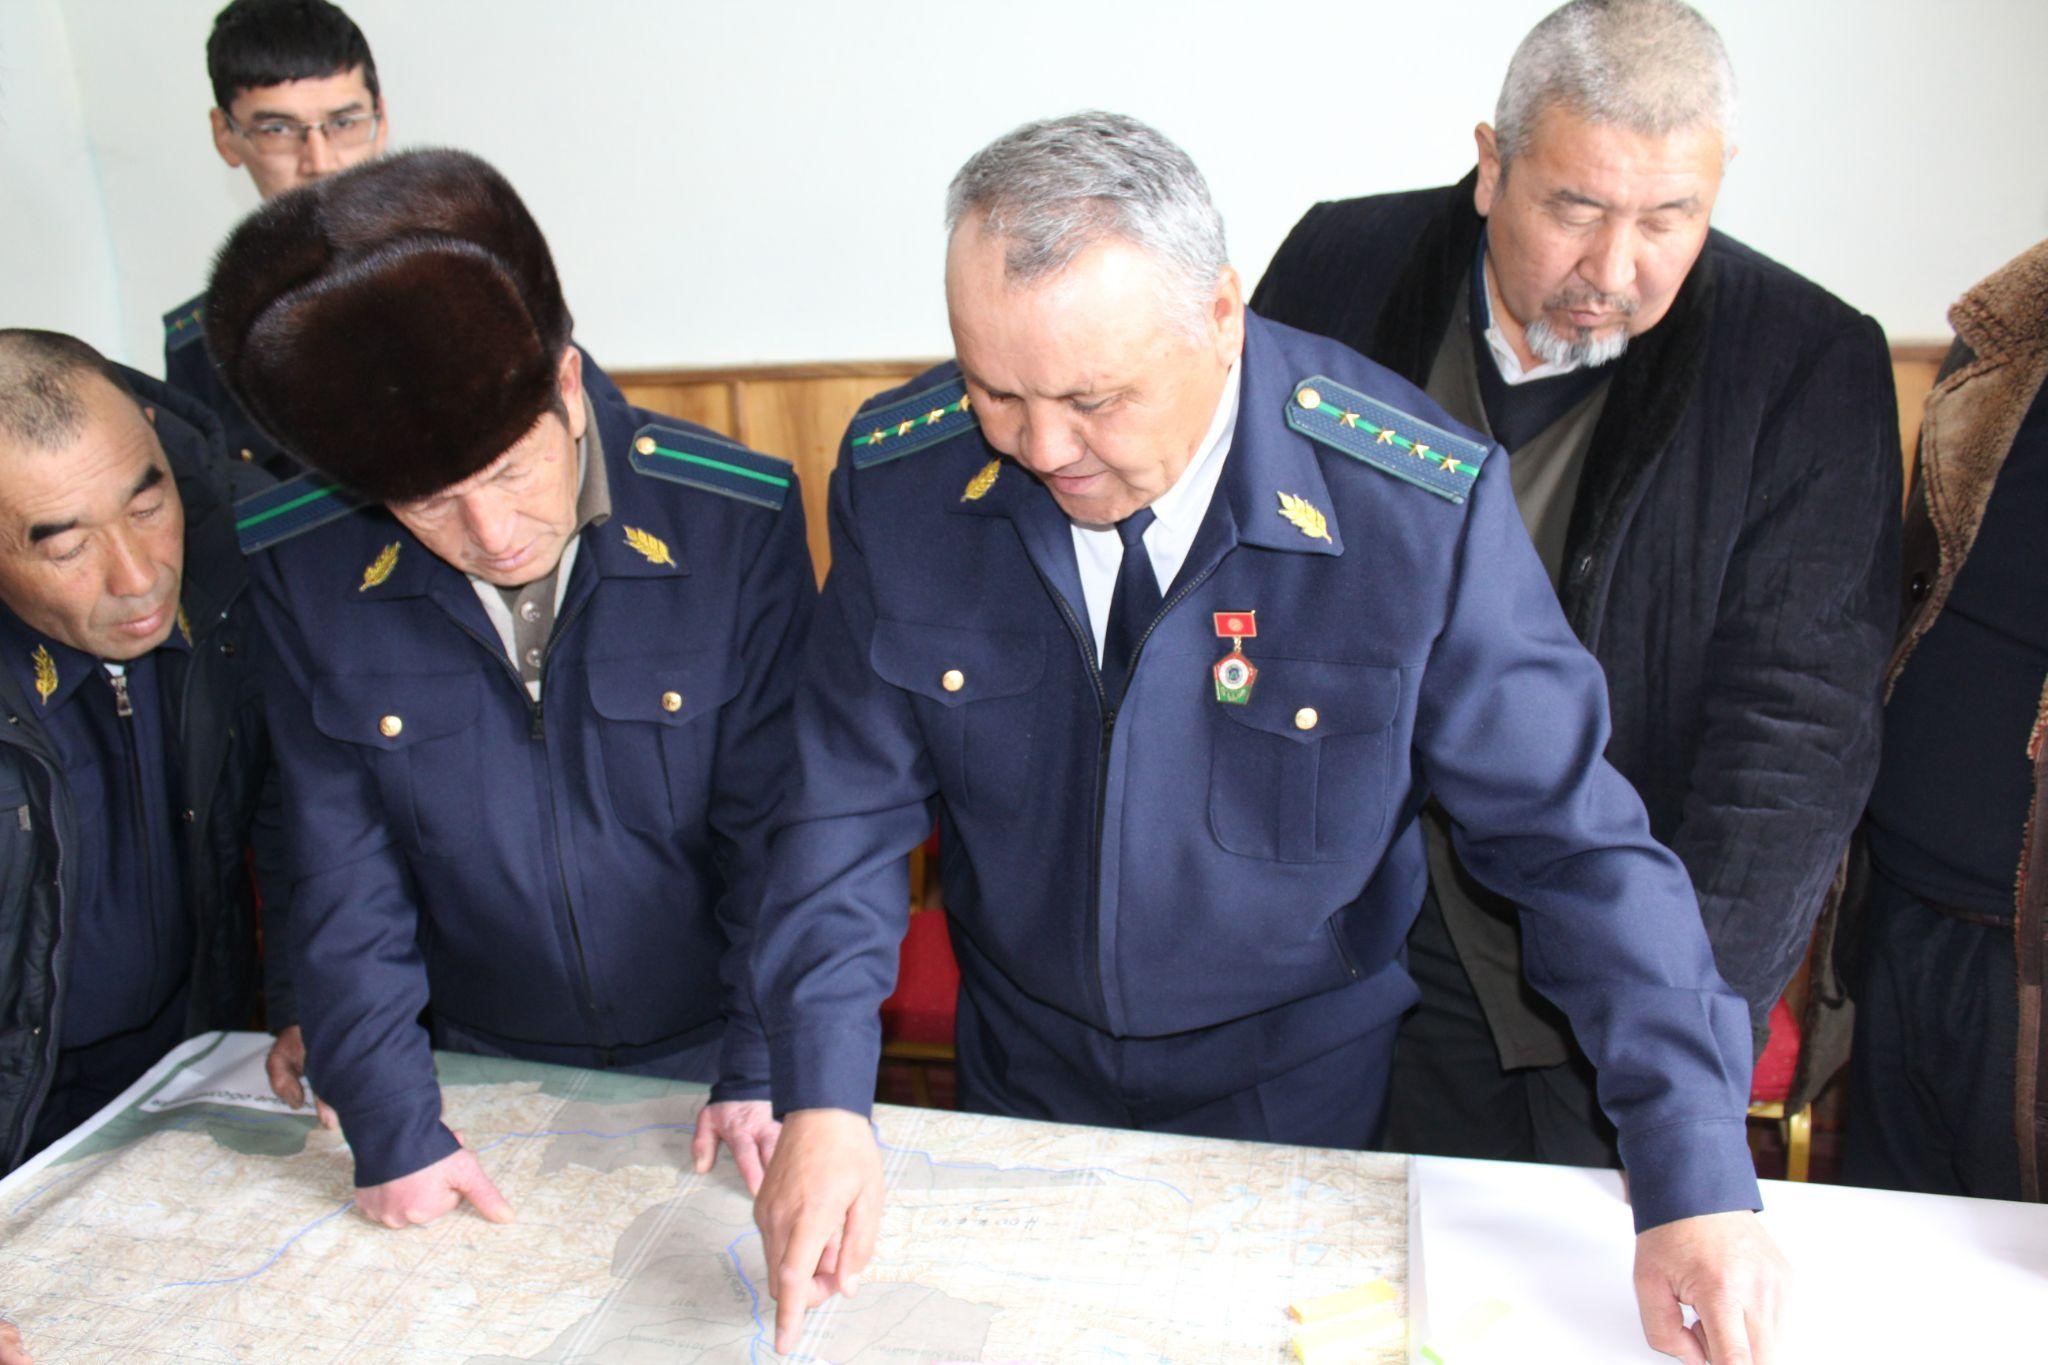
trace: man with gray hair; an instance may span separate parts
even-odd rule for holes
[[[784,1351],[795,1347],[806,1308],[856,1285],[876,1238],[883,1182],[868,1115],[880,1046],[876,1009],[889,991],[908,901],[902,858],[940,818],[946,900],[961,970],[956,1041],[962,1106],[991,1114],[1356,1149],[1378,1128],[1396,1021],[1415,997],[1399,955],[1426,881],[1418,811],[1436,793],[1474,870],[1532,908],[1532,974],[1572,1015],[1616,1080],[1609,1098],[1633,1175],[1640,1304],[1654,1343],[1679,1350],[1681,1301],[1696,1306],[1717,1360],[1770,1339],[1777,1316],[1777,1258],[1750,1213],[1758,1199],[1743,1135],[1748,1035],[1741,1003],[1717,977],[1682,866],[1650,837],[1640,802],[1604,759],[1606,713],[1598,667],[1572,637],[1514,511],[1503,462],[1412,386],[1341,346],[1249,315],[1204,181],[1182,150],[1134,119],[1094,112],[1019,128],[970,159],[950,192],[946,291],[957,359],[866,405],[849,430],[831,490],[832,568],[798,685],[798,777],[781,810],[753,966],[783,1136],[757,1203]]]
[[[1265,315],[1344,341],[1408,379],[1511,453],[1514,497],[1572,628],[1606,670],[1614,726],[1606,755],[1643,796],[1653,833],[1686,863],[1722,976],[1747,999],[1754,1048],[1800,959],[1876,770],[1879,682],[1895,615],[1900,464],[1889,358],[1879,326],[1807,281],[1708,226],[1735,132],[1734,79],[1719,35],[1679,0],[1574,0],[1540,22],[1513,56],[1492,126],[1477,126],[1478,170],[1455,187],[1317,205],[1294,228],[1252,300]],[[1422,1005],[1401,1027],[1385,1144],[1404,1151],[1598,1165],[1617,1161],[1614,1131],[1598,1109],[1590,1043],[1524,982],[1526,907],[1483,886],[1455,849],[1453,812],[1426,813],[1431,893],[1408,945]]]

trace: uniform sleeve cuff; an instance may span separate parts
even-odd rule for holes
[[[766,1039],[749,1023],[729,1019],[723,1037],[718,1079],[712,1090],[712,1102],[768,1099],[770,1094],[769,1077],[770,1056]]]
[[[452,1134],[440,1121],[440,1097],[437,1086],[409,1093],[387,1102],[342,1115],[343,1130],[354,1157],[356,1188],[366,1188],[410,1175],[460,1150]]]
[[[1628,1175],[1635,1228],[1638,1233],[1678,1219],[1713,1213],[1762,1209],[1762,1205],[1742,1119],[1667,1125],[1637,1134],[1622,1133],[1619,1139],[1620,1154]]]
[[[822,1108],[843,1109],[865,1117],[871,1113],[880,1056],[880,1024],[877,1016],[830,1026],[811,1025],[799,1031],[770,1039],[773,1109],[778,1119],[791,1111]]]

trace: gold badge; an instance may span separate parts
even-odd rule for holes
[[[38,644],[32,655],[35,677],[35,687],[41,702],[46,705],[58,687],[59,683],[55,662],[45,646]]]
[[[181,602],[177,610],[176,620],[177,627],[186,644],[190,646],[192,642],[192,635],[189,618]]]
[[[1280,491],[1278,512],[1306,536],[1333,543],[1328,531],[1325,515],[1303,498]]]
[[[962,501],[973,501],[981,499],[995,484],[1001,472],[1001,459],[992,459],[980,470],[976,473],[967,485],[962,495]]]
[[[675,567],[675,562],[671,556],[669,548],[663,540],[639,528],[628,526],[623,528],[626,544],[648,560],[651,564]]]
[[[358,591],[363,592],[383,584],[390,576],[398,562],[401,546],[395,541],[383,548],[364,572]]]

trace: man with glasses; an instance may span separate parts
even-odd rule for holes
[[[207,46],[207,64],[217,105],[209,111],[214,147],[229,168],[246,168],[260,196],[266,200],[383,153],[389,133],[375,62],[363,34],[342,10],[324,0],[235,0],[217,15]],[[168,383],[200,399],[220,415],[232,455],[265,465],[282,478],[298,472],[296,464],[236,403],[218,379],[203,339],[203,297],[193,297],[165,315],[165,374]]]

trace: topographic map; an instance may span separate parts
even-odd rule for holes
[[[1278,1361],[1287,1357],[1287,1305],[1380,1278],[1404,1284],[1409,1213],[1405,1157],[1127,1133],[886,1106],[874,1112],[890,1190],[879,1250],[858,1296],[812,1312],[800,1347],[786,1358],[772,1350],[773,1313],[748,1197],[727,1155],[707,1177],[691,1172],[690,1143],[702,1086],[440,1053],[446,1119],[474,1148],[519,1215],[513,1225],[493,1226],[465,1211],[415,1230],[388,1232],[351,1213],[350,1155],[337,1137],[269,1099],[261,1078],[265,1035],[211,1034],[186,1044],[95,1123],[0,1183],[0,1309],[21,1324],[39,1365],[71,1361],[607,1362]],[[1405,1359],[1400,1346],[1358,1359]]]

